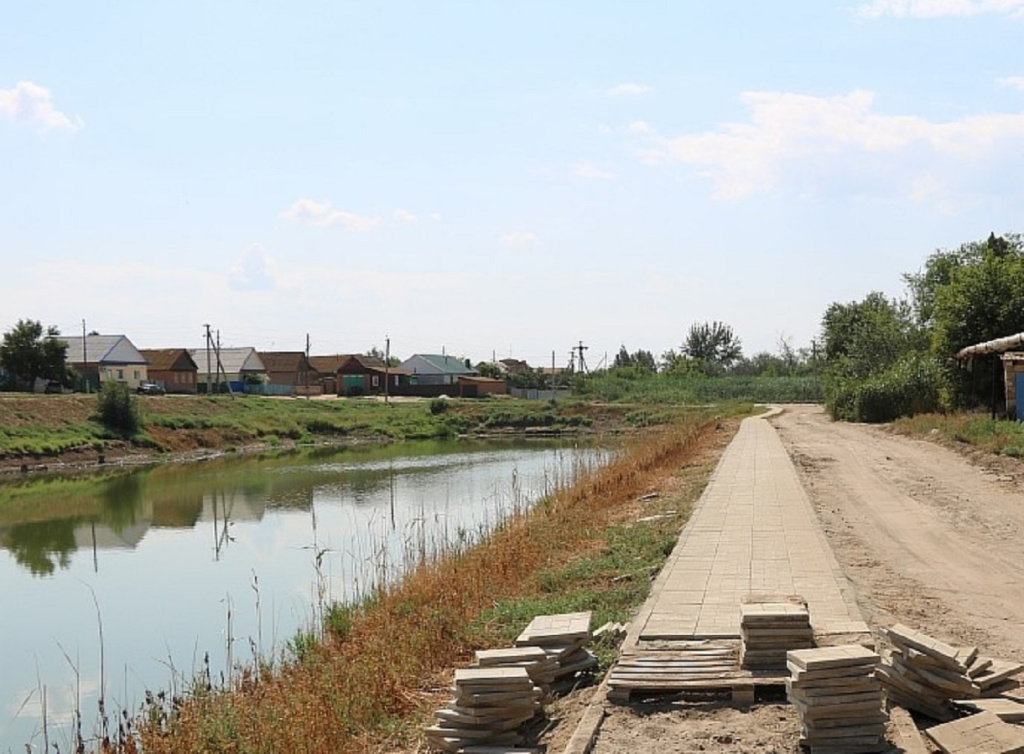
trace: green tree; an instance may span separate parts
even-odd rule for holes
[[[937,358],[948,359],[964,347],[1024,331],[1024,248],[1019,244],[991,244],[992,238],[985,244],[980,256],[954,268],[945,283],[936,287],[934,293],[932,337],[932,351]],[[971,371],[956,370],[951,373],[961,404],[989,403],[994,391],[997,404],[1003,397],[1003,379],[997,356],[986,357],[985,363],[971,363]]]
[[[98,397],[98,412],[101,423],[109,429],[124,436],[130,436],[136,434],[141,428],[141,418],[137,402],[125,383],[109,381],[102,384]]]
[[[716,321],[709,323],[693,324],[681,349],[684,355],[704,366],[707,371],[714,372],[727,370],[742,357],[741,343],[730,326],[721,322]]]
[[[633,353],[629,353],[623,344],[616,355],[612,365],[612,369],[631,368],[635,368],[643,372],[653,373],[657,371],[657,364],[652,353],[643,349],[639,349]]]
[[[71,376],[66,363],[67,343],[59,339],[59,330],[53,326],[46,328],[38,321],[20,320],[13,328],[5,333],[0,348],[0,367],[15,377],[15,381],[21,386],[30,389],[37,379],[56,381],[66,386],[71,385]]]
[[[822,331],[826,364],[829,371],[847,378],[862,379],[881,372],[893,365],[903,354],[922,349],[925,340],[914,322],[910,306],[907,302],[888,298],[881,292],[871,292],[860,302],[832,303],[823,315]]]
[[[1020,234],[1006,234],[997,237],[992,232],[985,241],[965,243],[954,249],[948,250],[940,249],[929,256],[921,270],[916,273],[905,274],[903,278],[908,288],[918,323],[925,328],[935,325],[936,301],[939,290],[949,285],[958,270],[979,266],[987,260],[1019,258],[1024,250],[1024,237]]]

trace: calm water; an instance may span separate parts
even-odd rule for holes
[[[410,554],[473,539],[517,507],[522,507],[599,460],[599,453],[549,444],[464,444],[427,443],[383,448],[287,454],[256,459],[225,459],[184,466],[166,466],[106,479],[19,482],[0,485],[0,752],[42,751],[44,706],[50,742],[67,751],[71,741],[70,722],[76,707],[82,710],[84,734],[93,732],[101,686],[110,711],[138,709],[145,689],[183,689],[209,654],[211,671],[219,678],[255,655],[279,657],[297,630],[314,627],[319,605],[364,594],[374,581],[397,574]]]

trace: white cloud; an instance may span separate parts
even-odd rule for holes
[[[29,81],[20,81],[11,89],[0,89],[0,115],[15,121],[34,125],[42,131],[56,130],[77,131],[81,125],[80,121],[76,123],[53,106],[51,93],[49,89]]]
[[[1024,76],[1013,76],[1009,77],[997,78],[997,84],[1002,87],[1015,89],[1019,91],[1024,91]]]
[[[539,241],[538,237],[534,233],[526,232],[511,232],[505,234],[500,237],[499,242],[502,246],[509,247],[527,247],[536,245]]]
[[[279,277],[279,270],[275,261],[261,244],[253,244],[238,257],[229,269],[229,279],[233,287],[239,290],[246,291],[268,290],[276,287]]]
[[[573,167],[572,174],[575,177],[588,180],[610,180],[615,178],[615,174],[600,168],[586,161],[580,161]]]
[[[381,221],[380,217],[362,217],[351,212],[335,209],[330,201],[324,200],[320,202],[306,198],[302,198],[295,201],[288,209],[281,213],[281,217],[287,219],[321,227],[340,227],[355,233],[363,233],[371,231],[380,225]]]
[[[955,17],[963,17],[990,14],[1007,15],[1014,18],[1024,18],[1024,0],[873,0],[855,8],[856,14],[864,18],[878,18],[883,16],[920,18]]]
[[[418,222],[418,216],[404,209],[398,208],[392,214],[393,219],[404,224],[414,224]]]
[[[642,134],[654,133],[654,129],[647,123],[643,121],[632,121],[626,128],[627,133]]]
[[[611,97],[636,96],[647,93],[653,90],[652,86],[636,83],[622,83],[610,88],[606,90],[606,94]]]
[[[733,198],[792,186],[803,194],[814,194],[831,184],[848,181],[878,188],[897,182],[909,194],[908,186],[921,177],[921,165],[954,172],[969,170],[976,173],[989,161],[995,166],[1001,156],[1019,154],[1024,148],[1024,114],[984,114],[947,122],[934,122],[915,116],[887,115],[874,112],[874,93],[862,89],[843,96],[823,97],[777,92],[745,92],[740,99],[751,109],[750,122],[724,124],[718,130],[667,138],[651,135],[649,147],[640,154],[648,162],[676,161],[697,167],[712,181],[716,197]]]

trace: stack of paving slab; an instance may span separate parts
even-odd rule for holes
[[[884,710],[881,684],[874,675],[880,656],[861,645],[844,645],[834,647],[794,650],[787,653],[787,665],[791,674],[786,683],[788,700],[798,709],[801,723],[801,744],[809,748],[812,754],[870,754],[888,750],[885,735],[886,714]]]
[[[785,670],[787,662],[787,651],[810,648],[814,645],[813,632],[807,607],[803,604],[774,603],[747,603],[741,605],[741,620],[740,629],[742,641],[740,659],[742,667],[753,670]]]
[[[540,647],[556,664],[553,673],[553,683],[571,681],[578,673],[595,668],[598,663],[597,658],[585,648],[592,638],[590,630],[591,611],[585,612],[536,616],[515,640],[515,647]]]
[[[521,667],[525,669],[535,685],[544,692],[542,703],[549,701],[552,685],[555,681],[559,670],[559,663],[557,658],[548,655],[543,648],[534,646],[524,646],[511,648],[480,650],[476,650],[474,666],[483,668],[492,667]]]
[[[998,716],[990,712],[982,713],[926,729],[926,734],[939,749],[946,754],[1024,754],[1024,729],[1001,720]]]
[[[518,728],[542,710],[543,690],[536,685],[525,667],[483,667],[456,669],[453,687],[454,697],[448,706],[435,712],[438,723],[425,729],[426,738],[432,746],[446,752],[486,751],[492,747],[511,747],[522,743]]]
[[[878,674],[886,689],[886,694],[890,701],[938,720],[949,720],[952,716],[950,701],[995,697],[1018,686],[1013,677],[1024,670],[1024,665],[980,656],[976,648],[958,648],[900,624],[881,632],[891,646],[883,655],[883,664]]]

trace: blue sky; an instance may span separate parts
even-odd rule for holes
[[[479,360],[512,355],[535,364],[566,363],[570,347],[582,339],[592,365],[624,345],[660,353],[679,345],[694,322],[721,320],[733,326],[747,353],[809,344],[829,303],[859,299],[873,289],[902,295],[901,273],[916,271],[930,252],[997,233],[1024,230],[1024,0],[870,0],[842,3],[377,0],[279,3],[232,0],[126,3],[45,0],[7,5],[0,40],[0,329],[27,317],[74,332],[125,333],[140,347],[197,346],[209,322],[225,344],[299,351],[308,332],[314,353],[361,352],[389,337],[396,355],[442,351]]]

